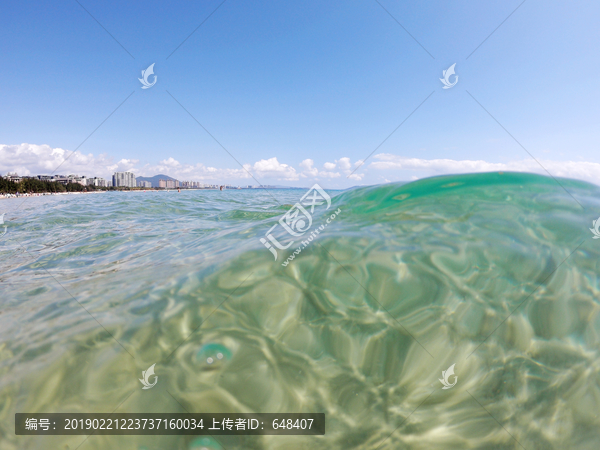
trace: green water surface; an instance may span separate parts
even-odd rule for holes
[[[258,241],[306,190],[150,192],[30,198],[0,201],[9,230],[0,242],[0,450],[198,449],[420,449],[598,449],[600,431],[600,239],[593,239],[592,222],[600,216],[600,188],[586,183],[527,174],[495,173],[430,178],[407,184],[394,184],[333,192],[331,209],[314,210],[313,222],[318,226],[338,207],[341,213],[286,268],[266,248]],[[326,436],[82,436],[14,436],[15,412],[114,412],[136,413],[319,412],[326,414]],[[159,382],[146,391],[138,379],[152,363]],[[455,364],[456,386],[442,390],[442,372]]]

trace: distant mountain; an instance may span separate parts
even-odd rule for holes
[[[171,180],[175,181],[176,179],[163,174],[159,174],[152,177],[136,177],[136,182],[139,181],[147,181],[151,182],[152,187],[159,187],[159,180]]]

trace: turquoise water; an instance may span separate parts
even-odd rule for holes
[[[559,180],[571,196],[551,178],[527,174],[496,173],[431,178],[403,185],[393,184],[332,193],[331,209],[315,209],[313,227],[321,225],[335,208],[342,211],[287,267],[280,265],[295,245],[275,259],[259,240],[306,190],[237,191],[129,192],[0,200],[8,231],[0,243],[0,450],[27,449],[290,449],[596,449],[600,434],[600,245],[589,229],[600,214],[600,188],[583,182]],[[180,436],[18,436],[13,435],[15,412],[186,412],[324,412],[327,419],[327,435],[196,438]],[[152,363],[159,380],[153,389],[143,390],[139,378]],[[455,364],[456,385],[442,390],[442,372]]]

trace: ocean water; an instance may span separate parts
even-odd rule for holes
[[[600,187],[581,182],[527,174],[493,173],[430,178],[415,182],[329,192],[333,205],[314,208],[313,227],[321,225],[338,208],[340,214],[286,266],[281,265],[297,244],[275,258],[258,240],[305,194],[305,190],[257,190],[112,193],[0,200],[0,213],[6,211],[7,232],[0,240],[0,449],[121,449],[125,450],[194,449],[424,449],[597,449],[600,438],[600,242],[589,229],[600,214]],[[326,436],[221,436],[200,440],[185,436],[14,436],[15,412],[130,412],[180,413],[187,412],[325,412]],[[154,388],[144,391],[138,378],[153,363],[159,380]],[[438,379],[453,364],[457,383],[447,390]]]

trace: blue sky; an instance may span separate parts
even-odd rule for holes
[[[599,183],[598,125],[600,92],[598,87],[600,35],[597,31],[598,2],[542,2],[538,0],[495,2],[402,2],[386,0],[285,2],[225,0],[190,2],[133,1],[125,2],[78,0],[94,18],[74,0],[12,2],[4,4],[0,20],[1,45],[0,60],[0,172],[50,173],[79,145],[78,153],[66,161],[58,172],[108,176],[115,170],[131,169],[139,175],[153,175],[159,171],[179,178],[255,185],[246,169],[261,183],[307,186],[315,181],[332,188],[406,180],[439,174],[494,168],[545,172],[527,151],[553,175],[573,177]],[[151,89],[141,89],[141,71],[153,63],[157,82]],[[445,91],[439,77],[454,62],[458,83]],[[404,122],[349,179],[347,175]],[[183,109],[183,105],[234,158],[230,155]],[[207,18],[206,22],[183,42]],[[81,144],[104,121],[94,134]]]

